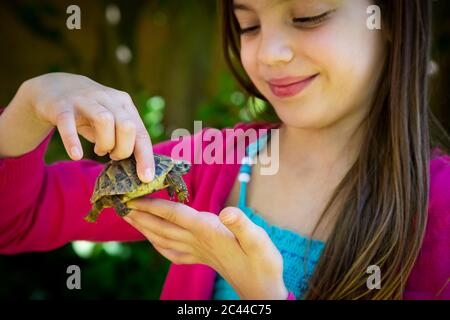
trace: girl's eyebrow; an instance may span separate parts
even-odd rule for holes
[[[249,7],[243,4],[235,3],[233,3],[233,11],[239,10],[246,11],[250,11],[253,10]]]
[[[253,8],[251,7],[247,7],[245,4],[237,3],[234,2],[233,5],[233,11],[241,10],[244,11],[253,11]]]
[[[251,6],[247,6],[247,5],[234,2],[233,5],[233,11],[241,10],[244,11],[254,11],[254,10]],[[279,2],[289,2],[294,0],[283,0]]]
[[[250,6],[245,5],[247,4],[236,3],[238,2],[233,2],[233,7],[232,5],[233,11],[241,10],[244,11],[254,11],[254,9]],[[342,2],[342,0],[326,0],[326,2],[329,2],[336,5]],[[294,0],[283,0],[279,2],[289,2]]]

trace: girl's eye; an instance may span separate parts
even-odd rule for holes
[[[249,33],[256,30],[256,29],[260,27],[258,26],[251,26],[253,27],[244,28],[240,28],[239,30],[239,34],[242,35],[246,33]]]
[[[299,24],[301,27],[308,28],[314,27],[318,25],[328,18],[328,16],[335,10],[332,10],[316,16],[295,18],[293,20],[294,22]],[[260,27],[258,26],[250,26],[252,27],[243,28],[239,29],[239,34],[241,35],[255,31]]]
[[[302,27],[309,28],[314,27],[318,25],[324,21],[334,10],[333,11],[329,11],[319,15],[311,17],[307,17],[295,18],[293,19],[295,23],[297,23]]]

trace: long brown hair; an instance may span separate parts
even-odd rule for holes
[[[319,224],[333,205],[338,206],[336,199],[340,199],[339,212],[333,229],[314,272],[310,279],[305,299],[401,299],[406,282],[421,248],[427,217],[429,189],[429,165],[432,147],[437,146],[448,152],[449,138],[432,114],[428,104],[428,67],[430,60],[431,22],[431,0],[378,0],[374,2],[381,7],[383,15],[383,29],[389,40],[386,63],[372,107],[366,120],[365,135],[358,158],[336,189],[321,217]],[[233,13],[232,0],[219,0],[220,14],[222,18],[223,45],[225,58],[236,79],[250,95],[267,101],[257,89],[246,74],[240,60],[239,26]],[[367,289],[367,269],[371,264],[381,268],[381,288],[372,290]]]

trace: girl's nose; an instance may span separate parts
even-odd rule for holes
[[[288,41],[284,40],[279,35],[273,34],[275,35],[267,36],[262,39],[259,50],[259,61],[265,65],[272,66],[289,63],[294,57],[294,52]]]

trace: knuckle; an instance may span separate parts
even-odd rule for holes
[[[140,129],[135,135],[135,139],[136,147],[138,148],[139,152],[146,154],[150,153],[153,149],[151,139],[149,135],[144,131],[144,133]]]
[[[254,231],[255,235],[256,235],[260,234],[264,236],[268,236],[268,235],[265,229],[258,225],[255,225],[254,227]]]
[[[251,232],[256,244],[259,244],[263,242],[261,241],[268,239],[269,237],[267,233],[263,228],[259,226],[255,226],[255,228]]]
[[[69,112],[66,107],[71,105],[72,100],[65,98],[67,97],[53,97],[55,98],[51,98],[48,100],[48,104],[53,107],[55,107],[55,110],[58,112]]]
[[[131,133],[136,131],[136,126],[134,122],[132,120],[126,119],[127,120],[120,121],[118,124],[119,131],[120,130],[124,132]]]
[[[102,145],[98,144],[96,144],[94,148],[94,151],[97,155],[101,156],[105,155],[108,151],[108,148]]]
[[[260,247],[263,246],[264,246],[264,241],[261,241],[261,235],[258,230],[255,229],[254,231],[250,231],[250,240],[248,243],[250,247],[255,249]],[[264,233],[266,232],[261,228]]]
[[[73,115],[71,111],[65,110],[66,111],[59,112],[56,117],[56,122],[59,123],[64,122],[70,119]]]
[[[69,144],[67,145],[74,146],[78,146],[80,145],[79,140],[76,134],[69,134],[71,133],[67,134],[62,138]]]
[[[144,142],[148,142],[150,141],[150,137],[148,133],[145,129],[141,129],[136,132],[136,140],[139,141]]]
[[[108,101],[110,95],[109,94],[107,89],[103,88],[99,88],[92,92],[92,97],[96,100],[104,101]]]
[[[115,144],[114,140],[113,140],[109,142],[105,142],[100,145],[100,148],[104,150],[105,152],[106,153],[104,154],[109,153],[114,149]]]
[[[175,211],[175,209],[171,209],[175,206],[171,205],[170,204],[170,209],[169,207],[166,213],[166,216],[168,221],[174,223],[175,225],[178,221]]]
[[[72,105],[77,106],[75,107],[80,107],[83,103],[83,96],[80,94],[76,94],[69,98],[68,97],[68,101],[70,101]]]
[[[82,74],[76,74],[72,76],[75,76],[73,77],[80,79],[78,80],[88,82],[93,81],[90,78]]]
[[[107,151],[109,152],[110,151],[114,148],[114,141],[102,141],[98,140],[95,145],[95,146],[98,150]]]
[[[219,221],[215,223],[213,223],[213,227],[211,228],[205,225],[203,225],[204,229],[211,230],[211,233],[209,234],[212,238],[212,236],[217,234],[217,233],[222,231],[222,225]]]
[[[222,229],[220,224],[219,223],[215,223],[212,228],[203,228],[204,230],[204,232],[202,232],[203,236],[202,239],[203,237],[204,244],[208,246],[212,246],[216,240],[217,239],[217,235],[222,233],[223,230]]]
[[[179,212],[184,209],[183,208],[181,204],[177,202],[169,201],[167,204],[167,210],[165,213],[166,216],[168,221],[174,223],[174,224],[178,224],[179,223],[179,219],[178,212]]]
[[[169,249],[171,248],[170,243],[171,242],[163,238],[157,238],[159,239],[155,240],[155,244],[159,247],[163,248],[164,249]]]
[[[100,125],[107,125],[113,122],[114,122],[114,117],[111,112],[107,111],[99,111],[101,112],[97,112],[94,116],[94,122]]]
[[[119,95],[122,101],[127,102],[125,103],[130,103],[132,102],[132,98],[131,98],[130,94],[124,91],[119,91]]]

